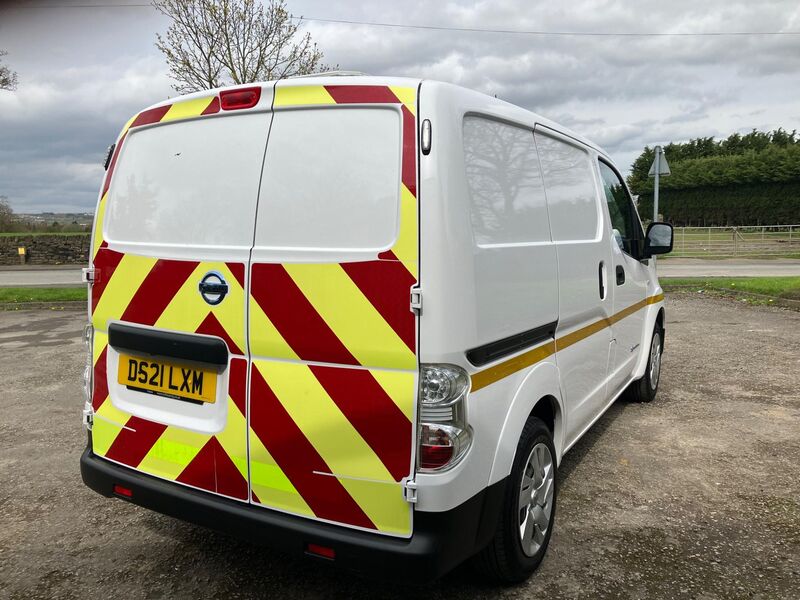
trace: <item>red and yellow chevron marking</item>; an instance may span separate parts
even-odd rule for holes
[[[415,89],[380,86],[277,87],[275,109],[303,104],[396,103],[403,116],[400,230],[395,245],[368,262],[334,264],[261,264],[251,266],[250,347],[259,358],[250,367],[250,405],[246,401],[247,360],[233,357],[230,365],[226,428],[214,436],[140,419],[117,409],[108,399],[106,330],[110,321],[119,320],[171,330],[211,334],[223,338],[234,356],[248,349],[245,327],[245,266],[241,264],[164,260],[115,252],[102,240],[102,223],[108,188],[119,151],[130,128],[220,111],[215,98],[193,100],[148,110],[134,117],[122,131],[101,194],[94,239],[95,282],[91,298],[95,363],[93,447],[96,454],[152,475],[245,501],[249,467],[252,502],[291,513],[398,535],[411,533],[411,507],[403,498],[402,480],[411,473],[416,360],[416,320],[409,308],[409,294],[418,274]],[[231,289],[224,303],[210,308],[197,293],[196,282],[209,270],[221,271]]]
[[[252,264],[250,284],[250,347],[254,357],[251,375],[250,418],[251,482],[254,502],[299,514],[397,535],[408,535],[411,529],[411,508],[404,499],[401,481],[411,473],[416,358],[416,319],[409,306],[411,287],[416,283],[418,270],[418,213],[416,201],[416,89],[381,86],[296,86],[279,83],[275,88],[274,111],[300,106],[379,103],[397,105],[402,114],[401,219],[399,235],[393,247],[364,262]],[[288,489],[284,477],[294,486]]]
[[[133,416],[118,409],[108,400],[107,369],[107,330],[109,321],[120,320],[169,330],[201,333],[218,336],[225,340],[231,354],[241,356],[245,347],[244,304],[244,264],[238,263],[201,262],[166,260],[116,253],[102,244],[95,261],[96,271],[100,275],[93,292],[94,353],[95,357],[93,406],[95,412],[93,431],[93,451],[98,455],[149,474],[241,500],[248,499],[247,428],[246,391],[247,361],[243,358],[233,358],[229,369],[229,389],[225,429],[215,435],[199,434],[174,426],[169,427]],[[206,304],[197,291],[197,282],[210,270],[219,271],[230,285],[226,302],[213,307]]]

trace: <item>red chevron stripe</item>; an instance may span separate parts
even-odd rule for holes
[[[225,342],[231,354],[242,355],[243,353],[236,343],[233,340],[212,312],[210,312],[196,330],[197,333],[216,336],[222,338]]]
[[[220,110],[220,105],[219,96],[214,96],[209,105],[201,112],[201,115],[206,115],[218,113]]]
[[[251,379],[250,425],[253,430],[316,516],[333,521],[373,529],[377,528],[335,477],[314,474],[314,471],[330,474],[331,470],[290,416],[256,367],[251,367]]]
[[[138,114],[134,121],[131,124],[129,128],[158,123],[170,109],[172,105],[170,103],[169,105],[158,107],[144,111]]]
[[[415,317],[409,308],[410,288],[417,282],[413,276],[390,250],[380,254],[388,260],[345,263],[340,263],[343,269],[364,295],[403,341],[411,351],[415,353],[416,324]]]
[[[251,292],[253,297],[292,349],[303,360],[356,365],[360,364],[334,333],[298,287],[281,264],[257,264],[252,267]]]
[[[166,428],[166,425],[153,422],[132,415],[114,440],[105,456],[110,459],[127,465],[136,468],[153,446]]]
[[[239,409],[242,415],[246,417],[246,398],[247,376],[247,361],[243,359],[239,359],[233,358],[230,363],[229,384],[229,394],[235,404]]]
[[[329,85],[324,87],[337,104],[358,103],[400,103],[400,101],[388,86],[339,85]]]
[[[120,319],[126,321],[147,325],[153,325],[197,266],[198,262],[169,260],[160,259],[154,265],[137,290]]]
[[[246,480],[241,474],[216,437],[211,437],[208,441],[181,473],[176,480],[181,483],[235,498],[245,500],[248,492],[248,485]]]
[[[91,310],[93,313],[104,292],[113,275],[115,270],[124,256],[124,254],[111,250],[107,248],[107,243],[103,241],[94,260],[93,265],[95,269],[95,280],[91,287]]]
[[[113,172],[122,147],[127,135],[127,130],[120,138],[116,144],[110,163],[105,175],[101,194],[101,198],[105,195],[109,188]]]
[[[410,421],[375,379],[368,370],[309,366],[311,370],[334,402],[353,426],[381,460],[397,482],[409,475],[410,467],[412,428]]]
[[[416,128],[414,116],[404,104],[401,109],[403,118],[402,167],[402,182],[408,189],[415,198],[417,194],[416,185]]]
[[[242,288],[243,289],[245,288],[244,271],[244,263],[226,263],[226,265]]]
[[[106,344],[94,365],[93,381],[92,406],[94,411],[97,411],[109,395],[109,391],[107,385],[107,351],[108,347]]]

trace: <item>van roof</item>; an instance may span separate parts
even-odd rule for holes
[[[256,82],[204,90],[167,99],[149,106],[145,110],[152,109],[180,101],[206,97],[216,94],[223,90],[231,90],[252,87],[257,85],[264,86],[277,83],[282,86],[341,85],[346,81],[346,85],[374,85],[408,87],[418,87],[422,82],[451,87],[466,94],[482,96],[488,106],[502,106],[507,110],[520,111],[535,122],[572,138],[593,149],[607,158],[607,153],[599,146],[590,140],[562,125],[530,110],[486,94],[457,85],[440,81],[417,78],[380,76],[372,76],[350,71],[333,71],[331,72],[293,77],[274,81]]]

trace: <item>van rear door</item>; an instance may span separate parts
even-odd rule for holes
[[[120,136],[101,192],[93,237],[94,280],[90,298],[94,358],[92,448],[96,455],[151,475],[245,502],[249,499],[247,451],[247,366],[246,289],[260,174],[271,118],[272,84],[252,90],[245,100],[257,102],[247,110],[223,110],[218,96],[199,96],[147,110],[133,118]]]
[[[416,88],[381,85],[309,85],[300,79],[276,84],[272,121],[260,190],[250,277],[249,336],[252,364],[250,375],[249,432],[252,502],[265,507],[394,536],[408,537],[412,530],[412,506],[404,497],[404,483],[413,475],[417,376],[417,323],[409,299],[418,274],[418,217],[416,201]]]

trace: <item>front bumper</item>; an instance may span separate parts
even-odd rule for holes
[[[80,460],[82,479],[87,486],[104,496],[114,496],[113,487],[116,483],[133,491],[132,497],[125,500],[161,513],[271,547],[290,555],[309,556],[305,550],[310,542],[335,549],[335,564],[377,578],[399,579],[416,582],[430,581],[442,575],[484,547],[495,532],[507,480],[496,483],[450,511],[434,513],[416,511],[414,517],[414,533],[410,539],[399,539],[333,525],[245,504],[162,480],[107,461],[95,455],[87,447]]]

